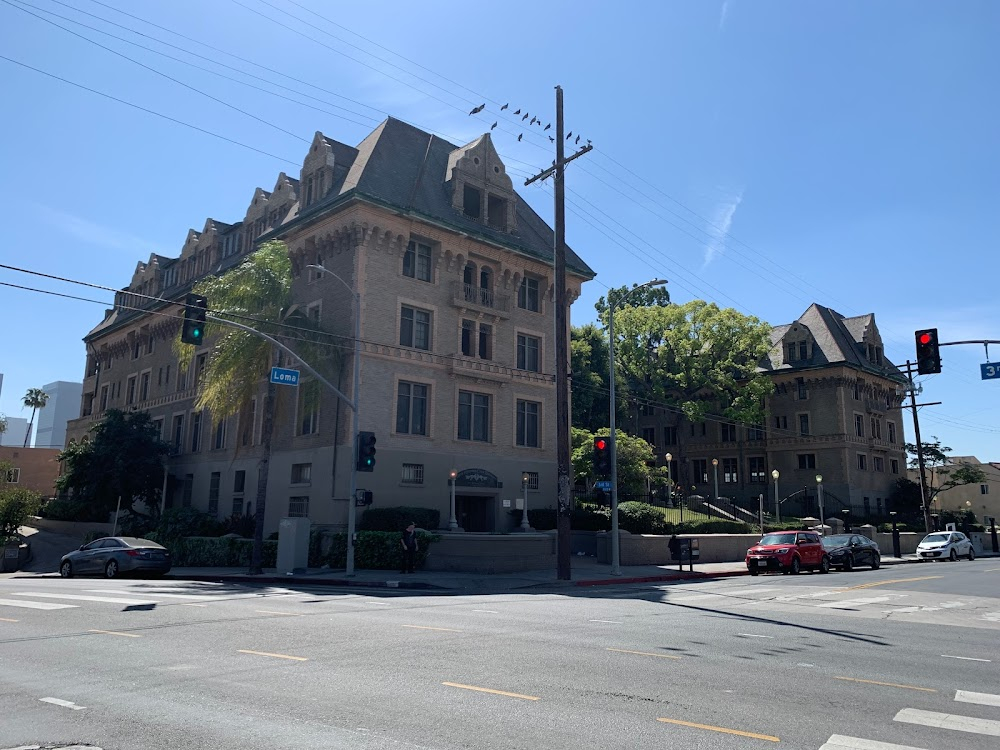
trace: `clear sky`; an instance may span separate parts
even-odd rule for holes
[[[814,300],[849,316],[874,312],[892,361],[914,357],[913,330],[937,325],[942,341],[1000,338],[999,263],[993,224],[1000,201],[1000,44],[1000,2],[894,0],[633,2],[321,2],[317,0],[0,0],[0,55],[265,152],[261,154],[1,60],[0,199],[7,221],[0,263],[121,288],[151,252],[178,256],[188,228],[201,229],[207,216],[231,223],[242,219],[256,186],[272,190],[279,170],[295,175],[315,130],[353,145],[389,114],[463,144],[489,129],[515,180],[550,164],[555,154],[542,128],[509,116],[517,108],[553,122],[555,84],[564,87],[567,128],[596,146],[568,171],[568,242],[598,272],[571,313],[576,324],[595,319],[593,304],[609,287],[667,277],[674,301],[705,298],[779,324],[797,318]],[[0,412],[27,417],[19,402],[27,388],[83,376],[83,335],[100,320],[112,294],[0,269],[0,281],[101,300],[100,305],[0,287],[0,316],[6,336],[0,360],[4,381]],[[923,400],[944,402],[921,411],[922,434],[939,437],[959,454],[1000,461],[1000,381],[981,381],[979,364],[987,361],[982,345],[943,348],[944,373],[923,379]],[[544,217],[553,215],[550,188],[536,185],[520,191]],[[229,80],[114,38],[95,28],[235,79]],[[73,31],[77,36],[30,15],[19,7]]]

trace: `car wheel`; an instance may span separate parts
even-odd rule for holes
[[[759,571],[755,569],[751,568],[748,571],[751,576],[757,576],[759,575]]]
[[[60,567],[60,573],[61,577],[65,578],[69,578],[73,577],[72,564],[68,561],[63,561]]]
[[[973,561],[975,558],[975,553],[974,549],[970,546],[968,557],[968,561]]]
[[[119,573],[119,566],[116,560],[110,560],[105,567],[104,574],[106,578],[114,578],[118,577]]]
[[[821,574],[826,574],[830,572],[830,559],[828,556],[824,556],[821,561],[820,565],[818,569]]]
[[[880,567],[880,556],[876,554],[873,556],[871,566],[872,570],[878,570]]]
[[[854,565],[854,561],[852,556],[847,556],[842,567],[845,572],[849,572],[853,570]]]
[[[958,556],[956,550],[952,548],[949,555],[949,560],[953,562],[958,560]]]
[[[794,557],[790,565],[789,572],[790,574],[795,575],[799,574],[801,568],[801,564],[798,557]]]

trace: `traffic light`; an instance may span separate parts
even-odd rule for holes
[[[915,331],[917,370],[919,374],[935,374],[941,372],[941,363],[937,328]]]
[[[376,461],[375,457],[376,451],[376,437],[373,432],[363,431],[358,433],[358,451],[356,467],[358,471],[373,472]]]
[[[207,297],[195,294],[188,294],[185,302],[184,317],[181,340],[185,344],[202,345],[205,331],[207,304]]]
[[[596,475],[603,476],[611,475],[611,466],[610,443],[608,438],[600,436],[595,436],[593,442],[593,468]]]

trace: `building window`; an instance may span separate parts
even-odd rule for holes
[[[427,412],[429,387],[425,385],[399,381],[397,395],[396,432],[402,434],[427,435]]]
[[[202,420],[202,412],[196,412],[192,414],[191,439],[191,452],[196,452],[200,450],[200,443]]]
[[[796,345],[793,343],[788,343],[787,346],[787,361],[791,362],[795,360],[796,349]]]
[[[856,436],[860,437],[864,437],[864,416],[859,414],[855,414],[855,426]]]
[[[431,316],[430,312],[409,307],[404,305],[401,310],[400,345],[425,350],[430,350],[430,338]]]
[[[109,385],[104,385],[101,390],[100,401],[100,411],[103,412],[107,409],[108,403]]]
[[[507,227],[507,200],[493,195],[488,195],[487,206],[487,217],[488,225],[493,228],[502,231],[506,231]]]
[[[482,196],[479,190],[467,184],[463,185],[463,213],[470,218],[477,219],[481,218],[481,210]]]
[[[882,420],[879,416],[875,421],[875,430],[874,437],[879,440],[883,439],[882,438]]]
[[[536,337],[520,334],[517,335],[517,368],[534,372],[540,372],[539,350],[540,340]]]
[[[664,445],[669,446],[677,444],[678,440],[677,426],[666,426],[664,429]]]
[[[146,354],[151,356],[154,352],[154,338],[152,335],[148,335],[146,339]]]
[[[894,422],[889,421],[887,424],[887,431],[888,441],[891,445],[896,443],[896,427]]]
[[[867,471],[867,454],[857,454],[858,462],[858,469],[862,471]]]
[[[309,496],[291,496],[289,500],[288,517],[293,518],[299,517],[300,518],[308,517],[309,507]]]
[[[242,516],[244,508],[244,499],[246,472],[245,470],[239,470],[234,473],[233,497],[232,506],[232,515],[237,516]]]
[[[172,441],[173,445],[173,452],[176,454],[181,452],[183,439],[183,425],[184,419],[183,415],[176,415],[173,419],[173,437]]]
[[[723,423],[720,425],[721,431],[721,440],[724,442],[733,442],[737,440],[736,433],[736,425],[733,423]]]
[[[129,405],[134,403],[136,394],[136,376],[128,377],[126,396],[126,404]]]
[[[461,351],[464,356],[474,356],[474,343],[476,326],[474,320],[463,319],[461,333]]]
[[[693,481],[697,483],[708,483],[708,463],[707,459],[694,459],[692,462],[692,467]]]
[[[186,369],[178,368],[177,385],[177,391],[179,392],[187,389],[187,373]]]
[[[816,459],[815,454],[797,454],[798,468],[804,470],[816,468]]]
[[[162,386],[163,382],[163,367],[158,368],[158,375],[157,384],[158,386]]]
[[[141,349],[141,340],[139,336],[136,336],[133,341],[132,354],[132,359],[137,359],[140,357]]]
[[[517,446],[539,448],[539,422],[540,404],[536,402],[517,400],[517,407],[516,442]]]
[[[799,400],[805,400],[808,395],[806,386],[804,378],[796,378],[797,398]]]
[[[493,332],[492,325],[480,323],[479,328],[479,343],[478,350],[480,358],[486,360],[492,360]]]
[[[809,421],[809,414],[798,414],[799,424],[799,434],[802,436],[807,436],[810,434]]]
[[[207,363],[207,354],[201,354],[196,357],[195,362],[194,385],[196,386],[201,382]]]
[[[641,438],[645,441],[653,448],[655,453],[656,441],[656,427],[646,427],[641,429]]]
[[[424,464],[403,463],[402,468],[401,482],[408,484],[423,484],[424,480]]]
[[[890,469],[892,474],[897,475],[899,474],[899,461],[896,459],[890,459]]]
[[[853,400],[860,400],[860,396],[861,386],[859,381],[855,381],[853,384]]]
[[[798,360],[804,360],[808,359],[808,341],[800,341],[798,344]]]
[[[722,458],[723,476],[723,481],[726,483],[736,483],[738,480],[738,463],[736,458]]]
[[[15,484],[19,483],[20,467],[14,467],[8,469],[6,473],[5,479],[7,483],[11,484]]]
[[[884,472],[884,458],[880,456],[873,456],[873,470],[876,472]]]
[[[193,488],[194,474],[186,474],[183,481],[182,494],[182,507],[188,508],[191,507],[193,494]]]
[[[539,312],[539,281],[533,278],[525,277],[521,282],[518,293],[518,307],[533,312]]]
[[[431,247],[422,243],[410,241],[403,258],[403,274],[408,277],[427,282],[432,282],[431,259]]]
[[[876,497],[876,513],[880,518],[883,514],[883,502],[881,497]]]
[[[210,476],[210,484],[208,510],[208,514],[215,518],[218,514],[221,474],[220,472],[212,472]]]
[[[318,327],[321,323],[322,310],[322,306],[321,302],[316,302],[309,304],[306,308],[306,315],[308,320],[314,325]]]
[[[458,439],[485,442],[490,442],[490,400],[490,396],[487,394],[459,391]]]
[[[319,404],[320,400],[318,384],[313,380],[299,386],[297,412],[299,416],[297,421],[298,435],[303,436],[318,433]]]
[[[153,419],[152,421],[157,437],[162,439],[163,431],[164,420],[161,416],[161,418]]]
[[[311,463],[298,463],[292,465],[290,483],[294,485],[305,484],[311,484]]]
[[[526,484],[527,489],[537,491],[539,488],[539,473],[535,471],[522,471],[522,487]],[[527,483],[523,482],[525,475],[527,478]]]
[[[775,428],[778,429],[787,430],[788,424],[787,416],[775,416],[774,419]],[[693,436],[693,430],[692,433]]]
[[[213,446],[215,450],[223,450],[226,446],[226,419],[221,419],[216,423],[214,431],[214,439]]]
[[[251,399],[249,406],[244,412],[241,418],[241,429],[240,442],[243,447],[253,445],[254,441],[254,431],[256,411],[256,399]]]
[[[980,487],[981,495],[988,495],[989,493],[989,485],[987,484],[981,484]]]
[[[749,457],[748,462],[749,474],[751,483],[759,484],[766,483],[766,465],[764,457]]]
[[[866,516],[870,516],[871,512],[870,505],[870,497],[863,497],[863,504],[864,512]]]

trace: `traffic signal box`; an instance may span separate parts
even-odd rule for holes
[[[935,374],[941,372],[941,363],[938,338],[938,332],[936,328],[920,330],[915,332],[917,369],[919,374]]]
[[[373,472],[376,461],[375,457],[376,451],[376,435],[372,432],[363,431],[358,433],[358,453],[356,467],[358,472]]]
[[[185,302],[184,317],[181,338],[181,342],[198,346],[202,344],[204,339],[207,309],[207,297],[195,294],[188,294]]]
[[[610,440],[607,437],[599,436],[595,436],[593,442],[593,465],[594,473],[599,476],[610,476],[611,470]]]

